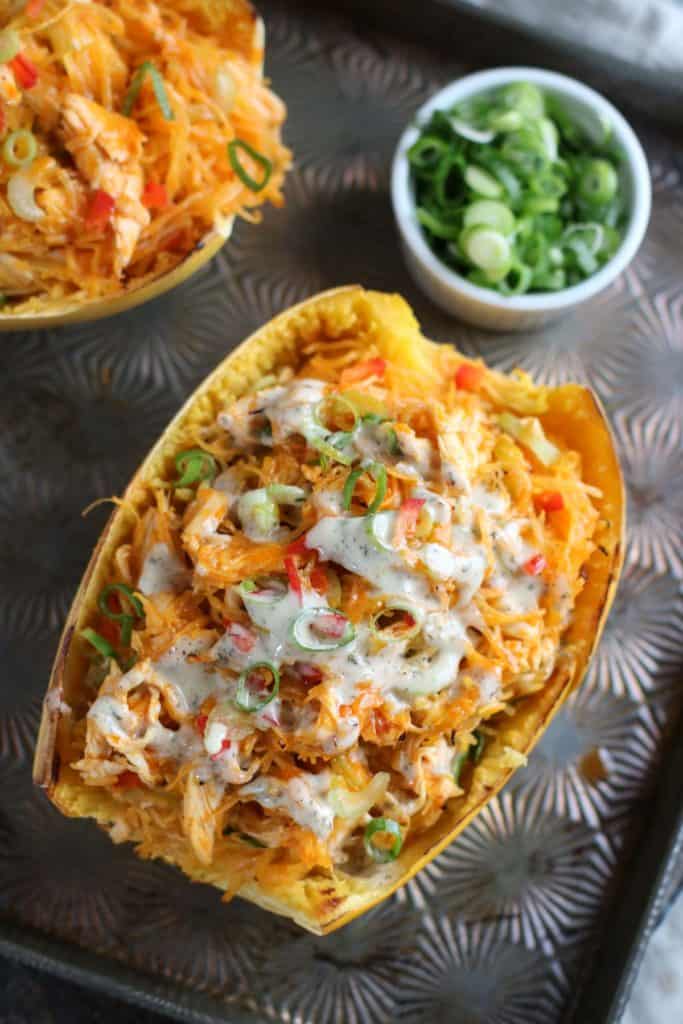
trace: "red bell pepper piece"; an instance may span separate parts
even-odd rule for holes
[[[102,190],[96,190],[92,195],[85,216],[85,224],[87,228],[104,228],[109,222],[115,207],[115,201],[112,196]]]
[[[18,84],[25,90],[29,90],[34,87],[38,80],[38,71],[34,64],[25,56],[19,52],[13,59],[9,61],[9,66],[12,70]]]
[[[169,202],[165,185],[153,182],[148,182],[145,186],[142,195],[141,200],[144,206],[148,209],[162,210],[167,207]]]
[[[284,558],[284,563],[290,586],[296,595],[301,605],[303,602],[303,591],[301,579],[294,560],[294,556],[290,554]]]
[[[484,369],[481,365],[466,363],[462,363],[458,368],[455,375],[454,380],[456,387],[461,390],[474,391],[478,391],[484,374]]]
[[[532,556],[525,562],[522,568],[527,575],[536,576],[541,575],[548,565],[544,555],[539,553]]]
[[[564,510],[565,505],[562,494],[558,492],[543,492],[533,497],[534,505],[538,511],[552,512]]]

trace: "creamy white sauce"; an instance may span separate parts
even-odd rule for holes
[[[153,663],[156,674],[170,685],[181,698],[188,713],[195,713],[207,696],[232,689],[227,677],[212,664],[187,660],[193,655],[205,653],[209,646],[204,638],[190,640],[180,641],[166,652],[159,660]]]
[[[169,549],[168,545],[163,542],[159,542],[151,548],[144,561],[138,582],[138,589],[146,596],[167,592],[180,592],[188,586],[190,581],[190,575],[187,569],[177,554]]]
[[[335,562],[370,581],[382,593],[394,596],[402,596],[423,603],[434,602],[428,582],[422,573],[409,569],[398,551],[378,547],[368,533],[370,521],[367,517],[356,516],[347,518],[333,517],[323,517],[307,534],[307,546],[318,550],[322,559]],[[377,515],[375,519],[377,525],[387,524],[387,534],[395,520],[395,513],[385,512]]]
[[[320,838],[325,838],[332,830],[334,823],[334,814],[326,799],[329,793],[330,777],[326,771],[316,775],[309,773],[303,773],[285,782],[271,777],[260,777],[239,789],[240,799],[257,801],[263,807],[282,811],[300,825],[312,831]]]

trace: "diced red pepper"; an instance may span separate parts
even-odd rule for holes
[[[306,540],[307,540],[305,533],[287,546],[286,550],[287,556],[293,556],[308,553],[311,551],[307,546]]]
[[[316,684],[322,681],[323,675],[322,671],[317,665],[306,662],[295,662],[295,668],[301,679],[310,684]]]
[[[534,505],[538,511],[553,512],[562,510],[565,506],[564,500],[562,494],[558,492],[543,492],[533,497]]]
[[[547,562],[545,556],[539,553],[532,556],[525,562],[522,568],[527,575],[536,576],[541,575],[547,566]]]
[[[25,56],[20,52],[8,63],[13,72],[17,83],[25,90],[29,90],[34,87],[38,80],[38,71],[34,64]]]
[[[141,780],[137,774],[131,771],[123,771],[117,778],[116,785],[120,788],[127,789],[138,788],[143,785]]]
[[[383,378],[385,374],[387,365],[386,360],[380,357],[376,357],[360,362],[343,370],[340,379],[340,383],[342,387],[365,380],[372,377],[378,377]]]
[[[28,0],[26,7],[26,14],[29,19],[36,19],[40,14],[45,4],[45,0]]]
[[[394,541],[397,545],[401,544],[407,536],[411,534],[416,528],[420,512],[425,503],[426,499],[416,498],[409,498],[404,501],[399,510],[396,522]]]
[[[254,647],[257,638],[253,631],[240,623],[231,621],[226,621],[227,632],[236,649],[242,653],[248,653]]]
[[[335,639],[341,638],[344,634],[348,625],[348,621],[345,616],[333,613],[318,615],[311,621],[311,629],[322,636]]]
[[[300,603],[303,603],[303,592],[301,579],[296,566],[293,555],[289,555],[284,558],[284,563],[290,586],[296,595]]]
[[[311,571],[310,577],[311,585],[319,594],[323,595],[327,593],[328,587],[328,579],[327,574],[323,566],[316,564]]]
[[[201,736],[204,736],[206,729],[208,721],[208,715],[204,714],[199,714],[195,720],[195,724],[197,729]]]
[[[225,738],[222,742],[220,750],[216,753],[212,755],[210,759],[214,761],[218,760],[226,750],[228,750],[231,746],[231,739]]]
[[[6,127],[6,117],[4,107],[0,104],[0,138],[4,135]]]
[[[146,208],[151,209],[164,210],[168,205],[168,195],[165,186],[161,184],[153,182],[148,182],[145,186],[142,194],[141,201]]]
[[[85,224],[87,228],[104,228],[109,222],[115,207],[115,201],[112,196],[102,190],[96,190],[92,195],[85,216]]]
[[[458,368],[455,375],[454,380],[456,387],[461,390],[474,391],[479,390],[484,373],[484,369],[481,365],[466,363],[462,363]]]

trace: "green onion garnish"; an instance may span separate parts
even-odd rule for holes
[[[211,481],[215,478],[218,468],[215,458],[204,450],[198,448],[180,452],[175,459],[175,465],[180,476],[175,484],[175,488],[184,488],[205,480]]]
[[[386,642],[397,641],[404,641],[414,638],[420,631],[423,619],[421,611],[409,602],[398,599],[389,599],[385,605],[371,617],[369,625],[372,633],[379,639]]]
[[[479,286],[494,289],[507,296],[557,290],[582,281],[599,270],[620,247],[628,212],[618,172],[620,156],[606,133],[598,140],[589,136],[555,97],[543,93],[536,85],[522,80],[474,97],[448,111],[434,111],[407,154],[414,193],[416,218],[431,249],[446,265]],[[603,245],[594,246],[595,231],[587,243],[579,228],[589,223],[603,231]]]
[[[162,75],[151,61],[145,60],[134,74],[129,88],[124,99],[122,110],[124,116],[129,117],[137,100],[146,76],[150,76],[156,100],[165,120],[174,120],[174,114],[169,101]]]
[[[235,702],[239,709],[248,712],[255,712],[260,710],[271,702],[278,695],[280,683],[280,675],[278,669],[272,662],[262,661],[247,667],[238,678]],[[272,682],[269,690],[267,683],[264,679],[263,673],[269,673],[272,677]]]
[[[452,778],[456,785],[459,785],[462,770],[468,758],[469,753],[467,750],[459,753],[454,756],[451,766]]]
[[[92,645],[98,652],[102,656],[107,659],[117,659],[117,654],[111,643],[94,630],[88,627],[82,630],[80,635]]]
[[[380,463],[373,463],[366,467],[359,467],[352,471],[347,478],[343,490],[342,501],[344,509],[348,511],[351,505],[356,484],[361,475],[367,471],[374,479],[376,484],[374,497],[367,509],[367,514],[372,515],[379,509],[385,496],[387,487],[387,477],[386,468]]]
[[[136,619],[144,618],[144,609],[140,600],[126,584],[120,583],[115,583],[107,586],[102,590],[98,598],[98,606],[101,613],[106,617],[119,624],[121,645],[125,648],[129,646],[132,633],[132,629]],[[112,611],[109,605],[109,599],[112,594],[116,594],[123,608],[129,607],[129,611],[123,610],[119,612]]]
[[[240,138],[236,138],[228,143],[227,148],[228,155],[232,169],[246,187],[255,192],[263,190],[269,182],[273,168],[272,162],[265,156],[256,150],[248,143]],[[263,172],[259,181],[250,175],[241,162],[240,157],[240,151],[245,152],[255,163],[261,167]]]
[[[0,33],[0,64],[8,63],[21,51],[21,39],[18,33],[13,29],[6,29]]]
[[[478,763],[481,759],[485,745],[485,735],[479,730],[475,730],[473,734],[476,741],[474,746],[470,750],[470,757],[473,763]]]
[[[2,153],[5,163],[14,168],[27,166],[34,160],[37,150],[37,143],[34,134],[27,130],[17,130],[8,135],[3,145]]]
[[[364,835],[364,845],[369,856],[378,863],[387,863],[396,859],[401,851],[403,839],[399,824],[394,819],[379,817],[371,820],[366,827]],[[394,837],[392,845],[388,847],[378,847],[374,841],[374,836],[383,834]]]
[[[348,645],[355,637],[355,630],[353,625],[343,613],[326,607],[309,608],[301,612],[294,621],[291,628],[291,639],[301,649],[308,652],[319,652],[335,650]]]

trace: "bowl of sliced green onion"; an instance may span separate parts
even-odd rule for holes
[[[495,330],[528,330],[558,318],[611,285],[633,258],[643,239],[651,211],[651,182],[646,158],[634,131],[616,108],[593,89],[567,76],[537,68],[511,67],[476,73],[450,84],[425,103],[399,141],[392,168],[392,202],[406,261],[417,283],[443,309],[470,323]]]

